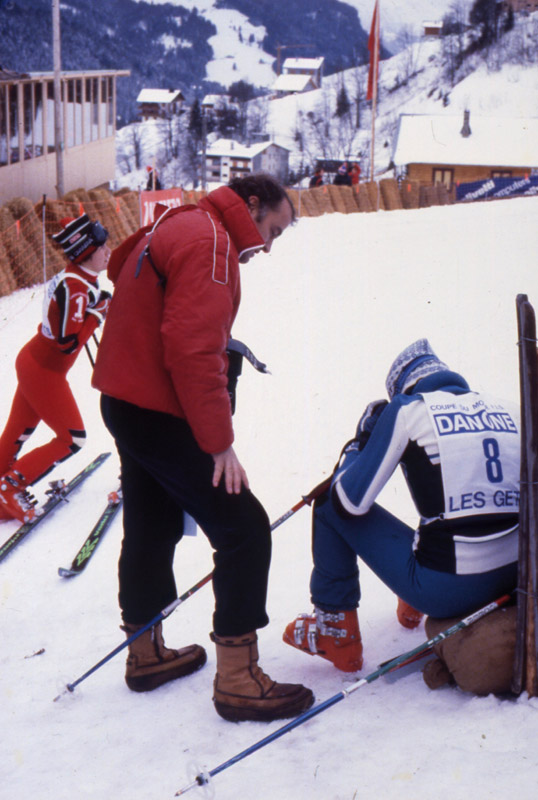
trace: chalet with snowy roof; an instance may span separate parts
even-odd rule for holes
[[[538,10],[538,0],[504,0],[504,5],[511,6],[514,12],[522,12],[526,11],[529,12]]]
[[[205,111],[215,113],[217,113],[223,109],[230,105],[230,97],[226,94],[206,94],[201,103],[201,108]]]
[[[0,204],[20,195],[36,202],[45,194],[56,197],[57,172],[55,127],[54,72],[17,73],[0,68]],[[63,158],[64,192],[81,187],[91,189],[114,180],[116,155],[115,147],[116,95],[117,77],[130,75],[129,70],[88,70],[60,72],[61,100],[60,116],[62,123],[61,135]]]
[[[443,20],[436,21],[423,21],[423,35],[426,36],[439,37],[441,34],[443,26]]]
[[[264,171],[270,174],[285,183],[288,177],[289,161],[289,149],[272,142],[265,142],[249,145],[242,144],[232,139],[220,138],[206,149],[206,174],[209,182],[228,183],[233,177],[242,177],[252,172]]]
[[[324,57],[318,58],[286,58],[283,65],[282,73],[277,78],[272,87],[272,89],[278,98],[289,94],[300,93],[320,88],[322,84]]]
[[[167,118],[179,114],[185,98],[181,91],[176,89],[142,89],[137,98],[139,118],[143,121],[150,119]]]
[[[454,184],[479,181],[499,177],[525,177],[538,168],[538,118],[512,118],[472,116],[468,110],[461,115],[401,115],[392,155],[392,162],[399,175],[426,185],[444,183],[450,190]]]

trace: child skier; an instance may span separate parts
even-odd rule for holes
[[[106,243],[109,232],[97,221],[93,221],[85,214],[76,219],[66,218],[61,220],[62,230],[51,238],[62,247],[69,263],[67,267],[50,280],[46,286],[42,320],[37,333],[20,351],[15,362],[18,384],[7,423],[0,442],[0,519],[17,519],[23,522],[32,520],[39,513],[35,499],[26,489],[48,473],[58,463],[68,458],[83,446],[86,436],[84,424],[66,377],[80,351],[105,318],[111,294],[98,288],[98,274],[106,269],[111,252]],[[42,419],[55,432],[55,438],[18,459],[18,452]]]

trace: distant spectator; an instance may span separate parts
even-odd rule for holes
[[[324,168],[318,167],[315,171],[309,183],[309,188],[315,188],[323,185]]]
[[[361,170],[360,165],[355,161],[351,166],[349,172],[351,179],[351,185],[357,185],[360,180]]]
[[[147,166],[146,169],[148,173],[148,177],[146,187],[146,191],[155,191],[162,190],[162,185],[157,173],[156,169],[150,166]]]
[[[348,162],[344,161],[339,168],[337,173],[333,181],[334,185],[342,185],[351,186],[351,177],[349,173]]]

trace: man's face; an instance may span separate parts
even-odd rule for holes
[[[260,210],[258,197],[254,196],[249,198],[248,209],[258,230],[266,245],[262,248],[263,252],[269,253],[274,240],[280,236],[285,229],[292,222],[293,216],[290,204],[285,197],[274,210],[266,209]],[[241,258],[242,263],[246,263],[256,252],[250,251]]]

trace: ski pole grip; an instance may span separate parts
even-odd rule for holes
[[[310,506],[314,500],[330,487],[332,480],[332,475],[326,479],[313,488],[309,494],[303,496],[303,502]]]

